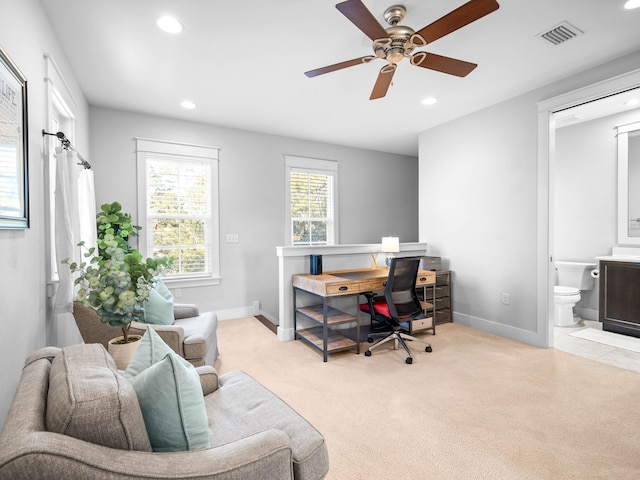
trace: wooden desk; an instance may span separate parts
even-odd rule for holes
[[[388,268],[377,268],[375,269],[368,268],[364,269],[346,270],[328,272],[319,275],[303,274],[293,275],[293,287],[324,297],[358,294],[371,291],[383,290],[385,286],[388,275]],[[416,286],[433,285],[436,280],[436,271],[419,270]]]
[[[329,353],[354,348],[359,352],[360,325],[359,320],[359,295],[365,292],[384,290],[388,274],[388,268],[381,268],[373,269],[367,268],[326,272],[320,275],[302,274],[293,275],[292,281],[294,293],[293,298],[293,309],[295,338],[300,338],[323,353],[323,361],[327,361]],[[355,300],[355,315],[348,314],[329,305],[329,298],[353,296]],[[419,270],[416,287],[434,286],[436,282],[436,272]],[[300,291],[322,299],[322,303],[309,306],[297,307],[297,295]],[[332,328],[338,326],[356,322],[356,339],[351,338]],[[297,330],[297,315],[301,315],[319,326],[301,330]]]

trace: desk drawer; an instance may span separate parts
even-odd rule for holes
[[[450,308],[445,308],[447,309],[440,310],[436,310],[436,316],[435,314],[436,324],[451,322],[452,322],[452,318]]]
[[[357,283],[350,282],[348,283],[331,283],[326,285],[326,296],[331,296],[353,294],[360,292],[360,285]]]
[[[450,296],[450,287],[447,285],[442,285],[444,286],[439,286],[435,287],[435,297],[437,298],[448,297]],[[427,288],[426,293],[426,299],[431,300],[432,300],[433,296],[433,289],[431,288]]]
[[[431,285],[435,283],[436,279],[436,272],[430,271],[419,271],[416,283],[417,286],[424,285]]]
[[[438,310],[446,308],[450,308],[450,297],[443,297],[441,298],[436,298],[435,301],[435,306],[436,310]]]
[[[451,276],[450,272],[436,272],[436,284],[439,285],[451,285]]]
[[[433,326],[433,317],[427,317],[429,318],[413,320],[411,324],[410,332],[418,332],[427,329],[431,329]]]
[[[386,283],[386,279],[377,279],[375,280],[369,280],[360,282],[361,292],[370,291],[379,291],[384,290]]]

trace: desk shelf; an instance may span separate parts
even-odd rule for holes
[[[329,353],[355,348],[359,351],[359,343],[357,339],[359,332],[359,323],[357,305],[357,294],[348,293],[355,298],[356,315],[352,315],[329,305],[328,298],[306,290],[294,288],[294,324],[296,337],[323,353],[323,361],[327,362]],[[298,293],[304,293],[313,297],[322,299],[322,303],[305,306],[296,306]],[[350,338],[335,327],[341,325],[347,326],[351,324],[356,324],[356,339]],[[297,320],[298,316],[309,320],[317,325],[309,328],[297,328]],[[348,329],[344,328],[345,334]]]
[[[333,325],[354,322],[358,321],[356,317],[331,306],[327,306],[327,325]],[[323,323],[323,305],[321,304],[305,307],[300,307],[296,309],[296,312],[304,316],[321,324]]]
[[[352,339],[340,333],[336,330],[329,329],[327,336],[327,353],[331,353],[339,351],[353,348],[358,346],[358,343]],[[307,329],[299,330],[296,331],[296,335],[301,339],[307,343],[321,351],[324,351],[324,343],[323,326],[318,326]]]

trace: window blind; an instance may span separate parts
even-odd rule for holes
[[[186,158],[176,159],[150,154],[147,158],[147,231],[151,233],[148,238],[151,256],[173,256],[177,259],[171,273],[176,274],[210,274],[209,244],[212,229],[211,194],[211,163],[208,159]]]

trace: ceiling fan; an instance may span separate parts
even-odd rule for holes
[[[404,57],[409,58],[411,64],[421,67],[460,77],[464,77],[477,67],[477,64],[422,51],[413,53],[416,48],[424,46],[448,34],[477,20],[499,8],[499,4],[494,0],[471,0],[432,23],[417,31],[407,26],[399,24],[407,14],[404,5],[395,5],[386,9],[383,16],[390,26],[385,29],[374,17],[361,0],[348,0],[337,4],[336,8],[373,41],[374,55],[365,56],[305,72],[306,76],[310,78],[345,68],[366,63],[378,58],[388,61],[380,70],[369,100],[381,98],[385,96],[390,86],[398,64]]]

